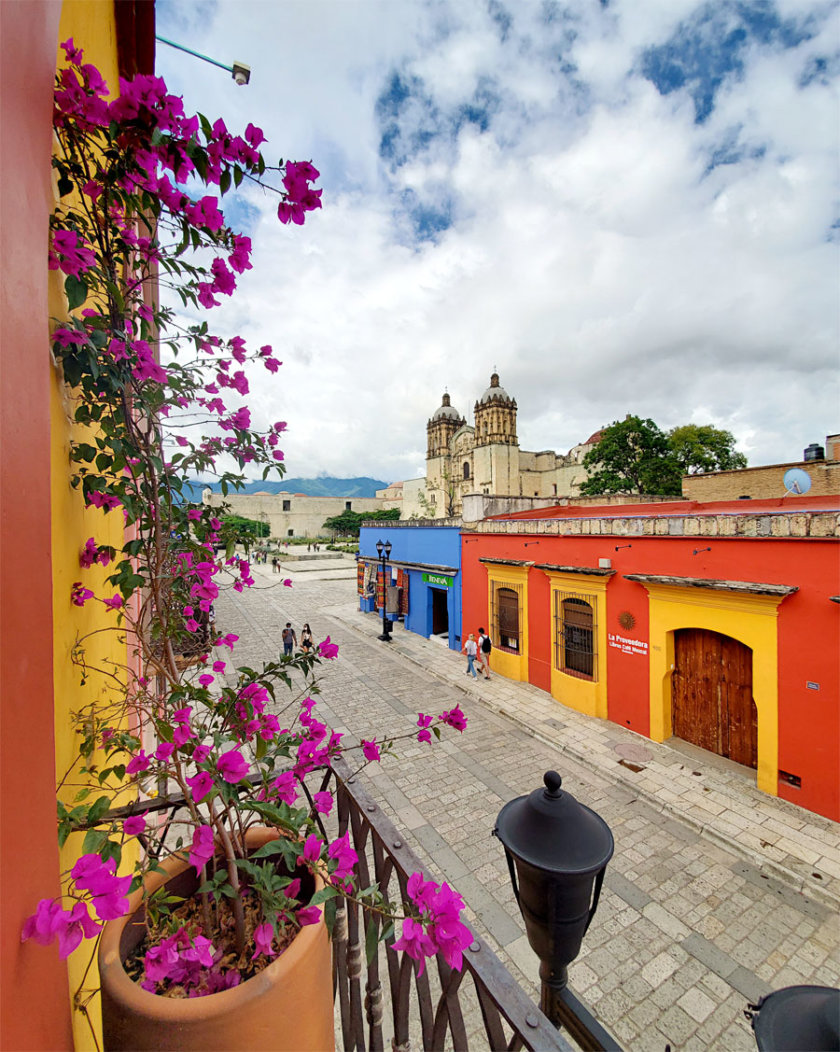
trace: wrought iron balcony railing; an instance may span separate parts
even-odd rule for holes
[[[435,1052],[486,1049],[494,1051],[527,1049],[536,1052],[573,1052],[574,1047],[592,1051],[618,1048],[571,991],[567,991],[564,1026],[576,1043],[573,1047],[531,1000],[484,941],[477,937],[465,954],[462,971],[453,971],[440,954],[428,963],[422,974],[412,958],[393,949],[394,935],[383,940],[367,962],[368,925],[380,923],[373,914],[363,918],[363,908],[354,902],[338,907],[332,940],[337,1042],[348,1052],[383,1052],[387,1041],[393,1052],[409,1052],[413,1047]],[[407,882],[412,872],[425,872],[422,862],[406,843],[396,827],[358,782],[343,761],[336,762],[319,789],[331,784],[337,800],[337,835],[348,833],[359,858],[359,878],[363,888],[376,882],[391,904],[407,901]],[[157,841],[178,824],[178,811],[185,806],[182,796],[163,796],[108,812],[96,825],[125,818],[137,811],[167,814],[162,830],[158,827]]]

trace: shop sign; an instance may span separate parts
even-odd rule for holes
[[[621,652],[645,656],[648,652],[648,642],[629,638],[615,633],[608,633],[608,646],[619,649]]]
[[[455,578],[448,576],[424,572],[422,575],[422,580],[429,584],[447,587],[452,587]]]

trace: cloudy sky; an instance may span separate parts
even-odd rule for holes
[[[224,71],[158,43],[157,69],[186,105],[241,132],[250,120],[265,130],[265,160],[312,160],[322,173],[323,209],[290,230],[276,220],[276,201],[253,190],[225,204],[226,219],[254,239],[254,263],[230,303],[211,312],[216,331],[280,349],[284,365],[275,378],[260,370],[250,401],[256,420],[287,419],[286,459],[290,475],[369,475],[389,481],[424,475],[426,423],[445,391],[468,421],[494,367],[517,404],[521,448],[565,450],[628,412],[651,417],[663,428],[690,421],[730,429],[752,465],[800,459],[804,446],[840,429],[838,261],[838,84],[840,80],[839,4],[804,0],[544,0],[158,0],[158,33],[223,62],[244,61],[253,68],[251,85],[238,89]]]

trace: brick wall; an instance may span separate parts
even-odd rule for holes
[[[731,500],[746,496],[756,499],[769,499],[783,497],[785,493],[783,478],[786,471],[791,468],[798,468],[806,471],[813,482],[808,494],[815,496],[837,495],[840,491],[840,462],[827,460],[789,463],[684,477],[682,482],[683,496],[688,499],[702,502]]]

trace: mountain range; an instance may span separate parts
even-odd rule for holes
[[[249,493],[265,492],[273,494],[281,492],[323,497],[374,498],[377,490],[384,489],[389,483],[369,477],[360,477],[345,479],[323,476],[310,479],[298,478],[285,478],[281,480],[258,480],[249,482],[238,492]],[[193,493],[187,494],[185,486],[185,497],[194,502],[200,501],[203,490],[209,487],[213,492],[220,492],[218,482],[193,479],[189,484]]]

